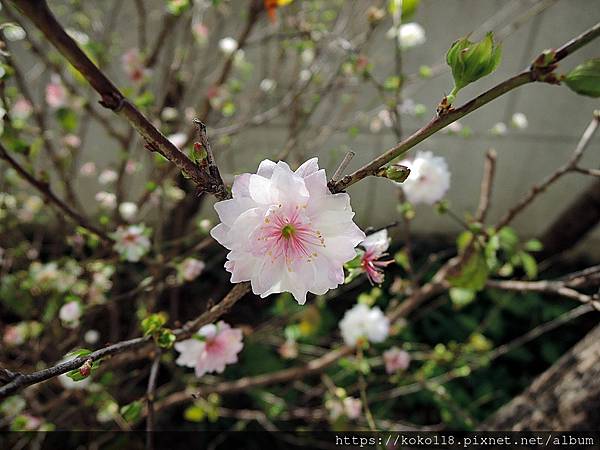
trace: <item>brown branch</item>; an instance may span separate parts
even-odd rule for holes
[[[149,150],[158,152],[173,163],[199,186],[208,192],[215,194],[214,190],[210,191],[210,186],[214,189],[215,183],[207,172],[203,171],[165,137],[119,90],[108,78],[87,56],[79,47],[75,41],[68,35],[49,9],[45,0],[13,0],[14,4],[23,12],[69,62],[77,69],[88,82],[101,96],[101,105],[124,117],[146,141]]]
[[[145,336],[119,342],[100,349],[89,354],[66,361],[46,369],[28,374],[19,374],[4,386],[0,387],[0,400],[28,386],[42,382],[79,368],[88,360],[97,361],[103,358],[138,349],[153,344],[152,336]],[[196,318],[188,322],[182,327],[173,331],[178,341],[188,338],[201,327],[213,322],[226,312],[249,291],[249,283],[236,284],[222,301]],[[0,367],[0,373],[7,370]]]
[[[69,206],[52,191],[48,183],[37,179],[27,171],[11,156],[6,148],[0,142],[0,158],[4,160],[25,180],[42,194],[46,199],[51,202],[75,222],[82,227],[97,235],[105,241],[113,241],[106,232],[89,223],[87,219]]]
[[[153,361],[150,372],[147,389],[146,398],[147,413],[146,422],[146,449],[151,450],[154,448],[153,434],[154,428],[154,405],[156,385],[158,373],[160,365],[161,352],[158,352]]]
[[[501,218],[495,229],[501,229],[507,225],[542,193],[551,185],[564,175],[569,172],[574,170],[597,130],[600,120],[600,111],[595,111],[592,120],[586,128],[570,158],[564,165],[559,168],[540,183],[533,186],[527,194]]]
[[[490,206],[496,162],[497,154],[494,149],[489,149],[487,153],[484,168],[484,173],[481,184],[479,205],[476,213],[475,214],[475,220],[478,222],[484,222]]]
[[[541,68],[534,64],[528,69],[502,82],[458,108],[452,108],[446,112],[433,118],[429,123],[395,146],[351,174],[344,177],[333,186],[333,191],[340,192],[367,176],[375,175],[382,166],[402,155],[415,146],[441,129],[476,110],[508,92],[526,84],[538,81],[544,81],[548,68],[552,68],[555,64],[594,39],[600,36],[600,22],[588,30],[565,44],[556,50],[554,58],[548,66]]]

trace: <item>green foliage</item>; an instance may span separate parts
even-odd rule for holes
[[[141,417],[142,409],[143,411],[143,406],[142,402],[138,401],[133,402],[128,404],[121,407],[119,411],[122,417],[128,422],[135,422]]]
[[[589,60],[570,71],[563,79],[564,83],[573,91],[581,95],[593,97],[600,97],[600,58],[595,58]]]

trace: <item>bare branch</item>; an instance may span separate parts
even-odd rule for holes
[[[475,220],[478,222],[484,222],[490,206],[495,168],[497,155],[495,149],[489,149],[486,154],[486,159],[484,167],[484,173],[481,185],[479,206],[475,215]]]

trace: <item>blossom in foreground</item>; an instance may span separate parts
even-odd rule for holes
[[[418,152],[414,158],[401,161],[400,164],[409,168],[411,172],[407,180],[401,185],[409,202],[416,204],[418,203],[433,204],[442,199],[449,188],[450,184],[450,173],[444,157],[435,156],[430,150],[425,152]]]
[[[359,303],[346,312],[339,324],[342,336],[346,345],[353,347],[365,340],[369,342],[376,343],[382,342],[389,336],[389,320],[383,313],[379,307],[369,308],[366,304]]]
[[[149,250],[151,245],[149,237],[150,230],[142,224],[140,225],[120,226],[115,232],[111,234],[111,237],[115,239],[114,249],[120,254],[122,258],[130,262],[136,262],[140,260],[142,256],[146,254]]]
[[[302,164],[294,173],[284,161],[276,163],[266,160],[261,163],[256,174],[243,174],[236,177],[232,189],[233,198],[214,204],[221,221],[210,233],[217,241],[230,250],[225,267],[232,274],[231,283],[250,281],[254,293],[264,297],[274,293],[291,292],[300,305],[305,303],[307,292],[321,295],[344,282],[343,264],[356,256],[354,247],[366,237],[352,220],[354,213],[351,208],[349,195],[345,193],[331,194],[327,186],[325,171],[319,169],[316,157]]]
[[[59,317],[64,326],[70,328],[74,328],[78,326],[82,311],[81,304],[77,301],[70,301],[62,306],[59,312]]]
[[[390,240],[386,228],[370,235],[359,245],[364,249],[364,253],[361,256],[361,268],[366,274],[369,280],[373,284],[381,284],[384,279],[384,275],[383,268],[392,263],[392,260],[384,261],[378,260],[388,254],[386,252],[389,246]]]
[[[409,49],[421,45],[426,42],[426,38],[425,31],[423,27],[417,23],[413,22],[411,22],[400,25],[397,35],[400,47],[404,49]]]
[[[511,119],[511,125],[515,128],[521,130],[526,129],[528,126],[528,120],[525,114],[524,113],[516,112],[518,113],[514,113]]]
[[[180,354],[175,363],[185,367],[195,368],[195,373],[197,377],[213,372],[222,373],[226,365],[238,362],[237,354],[243,349],[242,336],[242,331],[231,327],[223,321],[220,321],[216,324],[210,324],[202,327],[192,339],[182,341],[175,344],[175,348]]]
[[[410,363],[410,356],[407,351],[402,350],[397,347],[393,347],[383,352],[383,357],[387,374],[392,374],[402,370],[406,370]]]
[[[182,263],[179,269],[181,277],[186,281],[192,281],[200,275],[206,266],[204,262],[200,260],[193,258],[186,258]]]

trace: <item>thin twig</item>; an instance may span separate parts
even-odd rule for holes
[[[112,241],[113,239],[104,231],[89,223],[89,221],[83,216],[71,208],[52,191],[49,184],[37,179],[23,168],[9,153],[7,149],[0,142],[0,158],[5,160],[21,177],[34,187],[49,201],[55,205],[69,217],[75,221],[80,226],[97,235],[105,241]]]
[[[486,158],[484,168],[484,173],[481,184],[480,199],[477,211],[475,214],[475,220],[478,222],[484,222],[491,203],[491,199],[492,189],[495,171],[496,159],[497,155],[495,149],[489,149],[486,154]]]
[[[153,433],[155,429],[154,410],[154,405],[157,376],[159,371],[160,365],[161,352],[159,351],[155,357],[152,364],[148,381],[146,397],[147,408],[146,427],[146,449],[151,450],[154,448]]]
[[[593,118],[586,128],[571,156],[567,163],[559,168],[540,183],[533,186],[527,194],[501,218],[495,229],[501,229],[507,225],[542,193],[551,185],[564,175],[575,168],[592,139],[598,128],[600,120],[600,111],[594,111]]]
[[[341,176],[348,165],[355,155],[355,152],[351,151],[348,151],[341,162],[331,178],[330,183],[336,182]]]

